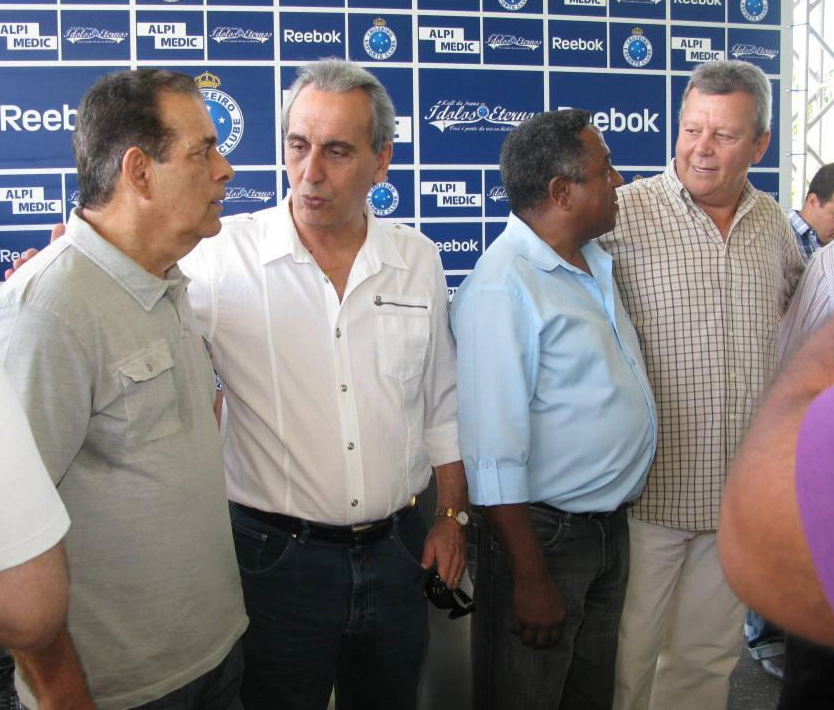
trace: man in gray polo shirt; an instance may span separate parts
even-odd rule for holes
[[[233,170],[217,151],[215,129],[192,79],[184,74],[146,69],[109,75],[92,87],[80,104],[73,142],[78,170],[81,203],[68,222],[67,235],[32,259],[0,292],[0,358],[29,418],[38,448],[74,523],[65,541],[71,580],[68,625],[44,651],[19,654],[18,663],[26,685],[18,684],[24,702],[32,708],[31,691],[46,705],[60,698],[66,707],[117,710],[139,707],[214,710],[240,707],[237,691],[242,668],[238,640],[247,626],[229,523],[218,432],[212,411],[214,392],[212,369],[186,295],[187,282],[175,263],[202,239],[219,233],[221,202]]]

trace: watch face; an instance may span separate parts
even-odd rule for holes
[[[462,526],[466,526],[469,522],[469,514],[465,511],[459,511],[456,516],[456,521]]]

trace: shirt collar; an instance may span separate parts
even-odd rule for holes
[[[94,228],[80,216],[80,208],[75,208],[68,219],[66,236],[80,252],[95,263],[139,303],[144,310],[151,311],[158,301],[171,289],[176,301],[180,300],[189,281],[176,264],[166,272],[166,279],[161,279],[149,272],[127,256],[127,255],[96,232]]]
[[[298,263],[314,263],[313,258],[300,240],[290,210],[290,195],[288,194],[281,203],[274,214],[273,229],[268,229],[260,245],[260,259],[262,265],[289,255]],[[370,209],[366,205],[365,214],[367,222],[366,238],[359,252],[367,260],[371,269],[377,272],[384,263],[395,268],[408,269],[408,265],[393,240],[389,237],[386,223],[377,219]]]
[[[518,216],[511,212],[507,224],[506,230],[508,239],[518,253],[543,271],[552,271],[560,267],[573,272],[584,274],[586,273],[565,260],[551,247],[543,240]],[[595,241],[590,241],[581,247],[581,251],[592,273],[598,273],[601,267],[606,266],[611,261],[611,257],[598,246]]]

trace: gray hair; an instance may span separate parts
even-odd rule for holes
[[[289,90],[282,109],[282,126],[285,136],[288,130],[290,111],[300,91],[309,85],[320,92],[345,93],[358,88],[363,90],[368,97],[371,105],[371,147],[374,153],[381,152],[386,143],[393,141],[395,130],[395,112],[393,103],[387,91],[375,76],[355,63],[335,58],[329,58],[309,63],[299,68],[295,79]]]
[[[772,118],[772,92],[770,83],[762,70],[749,62],[734,60],[714,60],[700,65],[694,70],[683,94],[678,117],[680,122],[684,102],[693,88],[706,95],[725,95],[736,92],[743,92],[753,96],[756,106],[755,127],[756,139],[770,130]]]
[[[588,157],[588,149],[578,135],[590,124],[590,112],[577,109],[566,109],[537,114],[523,122],[508,134],[502,146],[500,156],[500,172],[511,208],[516,214],[520,214],[541,204],[547,197],[551,180],[555,177],[562,177],[577,183],[585,181],[584,171]]]
[[[136,146],[157,162],[166,162],[174,135],[173,130],[163,124],[159,111],[159,95],[164,92],[202,97],[192,77],[178,72],[145,68],[111,73],[101,78],[84,94],[79,105],[72,143],[78,175],[79,205],[90,208],[103,206],[111,200],[121,172],[122,159],[129,148]]]

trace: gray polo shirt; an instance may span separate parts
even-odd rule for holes
[[[218,665],[247,627],[229,523],[219,437],[212,409],[215,393],[210,362],[186,295],[187,280],[175,266],[163,281],[145,271],[73,213],[65,237],[46,248],[0,290],[0,357],[28,415],[41,455],[74,522],[66,539],[71,582],[69,627],[96,703],[101,710],[119,710],[148,702],[182,686]]]

